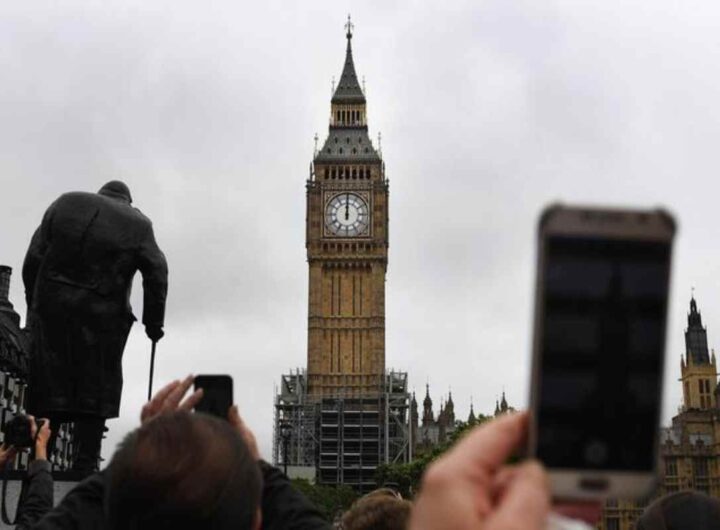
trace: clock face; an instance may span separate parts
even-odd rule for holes
[[[336,236],[349,237],[353,237],[363,235],[367,233],[369,224],[369,213],[367,202],[360,196],[354,193],[348,192],[336,195],[327,203],[325,217],[325,221],[328,232]]]

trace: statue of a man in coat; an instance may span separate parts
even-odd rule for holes
[[[155,239],[151,221],[132,205],[130,190],[123,182],[111,181],[103,186],[98,193],[72,192],[63,194],[47,209],[40,226],[33,235],[23,266],[32,348],[27,410],[38,417],[49,417],[56,433],[61,422],[74,422],[75,469],[89,473],[97,468],[105,420],[118,416],[123,381],[121,360],[130,328],[135,320],[129,301],[133,278],[138,269],[142,273],[144,294],[143,323],[148,337],[154,342],[162,338],[167,287],[167,262]]]

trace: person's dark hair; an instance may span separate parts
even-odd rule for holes
[[[657,500],[647,507],[638,521],[636,526],[637,530],[720,530],[720,501],[705,494],[693,491],[684,491],[664,496]]]
[[[203,528],[244,530],[252,528],[260,502],[261,490],[261,477],[258,465],[243,440],[228,422],[199,413],[176,412],[156,417],[127,436],[116,451],[109,466],[109,485],[106,497],[106,510],[111,529],[126,530]]]
[[[405,500],[396,492],[388,488],[382,488],[369,493],[358,500],[351,507],[342,517],[342,530],[405,530],[409,521],[412,505],[409,501]]]

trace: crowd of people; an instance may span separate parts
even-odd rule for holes
[[[107,468],[83,480],[53,507],[53,480],[47,460],[47,447],[53,425],[43,420],[39,429],[32,418],[35,445],[16,519],[17,529],[102,529],[125,530],[166,529],[328,530],[332,527],[280,470],[262,460],[253,434],[240,417],[237,406],[231,407],[225,420],[191,411],[202,398],[202,388],[188,395],[193,376],[167,384],[142,408],[139,427],[126,436],[117,448]],[[508,466],[508,459],[522,444],[527,432],[527,414],[506,415],[475,428],[427,469],[419,494],[413,502],[401,498],[394,490],[385,487],[359,498],[338,524],[344,530],[436,530],[441,529],[546,530],[551,512],[595,523],[602,507],[598,504],[553,505],[544,466],[532,460]],[[720,529],[720,501],[698,493],[685,492],[665,497],[650,505],[638,523],[638,530]],[[17,453],[13,447],[1,447],[0,464],[7,465]]]

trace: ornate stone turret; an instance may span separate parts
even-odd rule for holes
[[[711,362],[708,353],[707,331],[702,324],[701,315],[697,308],[697,304],[693,295],[690,302],[690,311],[688,314],[688,326],[685,332],[686,354],[689,362],[696,364],[706,364]]]
[[[467,422],[471,424],[476,422],[476,417],[474,411],[473,402],[471,397],[470,411]]]
[[[455,425],[455,418],[456,420],[454,409],[454,403],[452,397],[452,393],[453,392],[449,391],[448,400],[445,407],[445,415],[446,425],[451,426]]]
[[[434,414],[432,408],[432,400],[429,393],[429,383],[426,386],[426,395],[423,402],[424,409],[423,410],[423,417],[422,422],[423,426],[428,426],[434,422]]]
[[[690,311],[688,315],[688,326],[685,332],[686,353],[681,358],[681,379],[683,387],[684,406],[686,410],[692,409],[701,410],[715,408],[717,404],[716,390],[717,382],[717,370],[714,352],[710,356],[708,352],[707,330],[703,327],[700,313],[697,308],[697,303],[692,295],[690,303]]]

